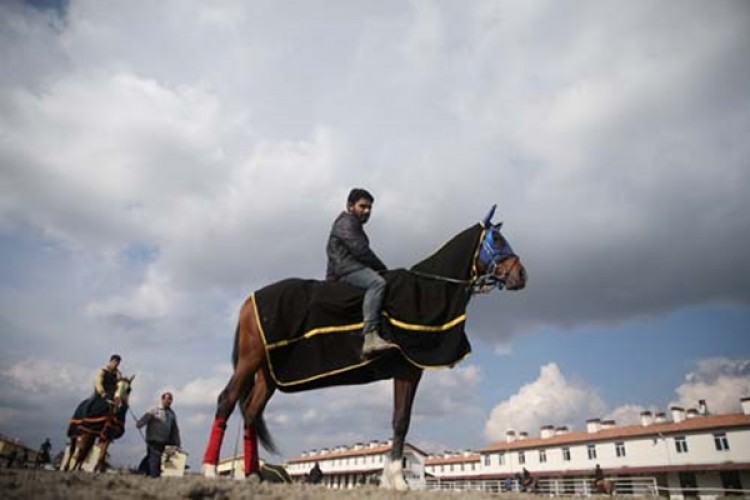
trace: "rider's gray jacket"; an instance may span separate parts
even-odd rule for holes
[[[337,217],[332,226],[327,246],[328,265],[327,265],[326,280],[336,280],[347,274],[367,267],[376,271],[385,270],[386,266],[375,254],[370,248],[368,238],[363,229],[363,225],[357,216],[345,210]]]
[[[181,441],[176,416],[173,410],[160,405],[147,411],[136,423],[138,429],[146,424],[146,441],[162,444],[181,446]]]

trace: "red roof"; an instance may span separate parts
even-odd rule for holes
[[[661,434],[674,434],[723,429],[750,427],[750,415],[736,413],[732,414],[699,416],[678,422],[653,423],[647,426],[637,425],[601,429],[596,432],[583,431],[579,432],[572,432],[551,436],[547,438],[528,438],[511,442],[497,441],[476,451],[483,452],[504,451],[534,448],[543,448],[585,442],[608,441],[646,436],[657,436]]]

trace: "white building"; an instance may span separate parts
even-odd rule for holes
[[[659,493],[676,499],[686,497],[713,498],[730,490],[744,490],[745,495],[750,494],[750,397],[741,399],[742,413],[712,415],[703,400],[696,408],[671,407],[670,414],[643,412],[638,425],[618,426],[613,420],[588,419],[585,430],[572,432],[568,427],[544,425],[537,436],[531,438],[527,432],[507,431],[506,439],[472,451],[447,452],[429,456],[409,443],[405,448],[405,474],[412,489],[430,488],[455,489],[474,488],[498,491],[526,467],[547,494],[589,494],[595,466],[599,463],[607,479],[615,483],[618,494]],[[306,452],[285,464],[288,472],[296,480],[303,480],[317,461],[324,474],[323,484],[338,488],[350,488],[359,484],[377,482],[388,459],[390,442],[373,442]],[[514,481],[510,487],[518,488]]]
[[[373,441],[368,443],[358,443],[352,446],[340,446],[329,449],[314,450],[303,453],[300,457],[285,462],[286,470],[295,481],[302,481],[317,462],[323,473],[323,479],[322,484],[335,488],[346,489],[365,484],[378,484],[384,468],[389,461],[389,455],[391,448],[391,441],[384,442]],[[404,447],[404,475],[412,489],[423,489],[425,484],[425,465],[426,453],[407,442]]]
[[[685,409],[672,406],[669,418],[663,413],[642,412],[639,425],[619,426],[612,420],[588,419],[585,431],[571,432],[566,427],[542,426],[538,437],[531,437],[525,432],[508,431],[505,440],[491,444],[476,451],[429,456],[426,462],[426,473],[444,482],[503,480],[513,477],[525,468],[537,479],[544,481],[548,490],[565,492],[575,484],[574,479],[590,481],[596,464],[600,465],[607,477],[622,486],[617,492],[627,493],[628,485],[640,478],[654,478],[659,491],[677,497],[688,495],[715,496],[718,490],[750,490],[750,398],[742,398],[742,413],[711,415],[704,401],[700,402],[698,408]]]

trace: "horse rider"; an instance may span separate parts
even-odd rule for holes
[[[366,290],[363,302],[363,313],[364,325],[362,333],[364,340],[362,350],[362,357],[368,357],[379,351],[394,348],[395,345],[383,339],[380,334],[381,309],[387,283],[380,273],[387,269],[385,265],[370,248],[369,240],[363,228],[371,216],[374,197],[366,189],[354,188],[349,193],[345,212],[341,212],[332,225],[327,245],[327,265],[326,280],[342,281],[358,288]]]
[[[522,491],[526,491],[535,489],[534,486],[534,481],[529,471],[524,467],[522,470],[521,481]]]
[[[84,415],[98,414],[105,412],[108,404],[115,399],[115,394],[118,382],[122,377],[118,368],[122,358],[117,353],[110,356],[109,363],[98,370],[94,380],[94,393],[86,402]]]
[[[595,490],[598,491],[604,492],[606,489],[604,474],[599,464],[596,465],[594,472],[594,476],[593,485]]]
[[[110,400],[114,399],[114,395],[117,387],[117,383],[122,377],[121,373],[118,368],[122,358],[117,354],[113,354],[110,358],[109,362],[97,372],[95,379],[95,391],[100,397],[106,400]]]

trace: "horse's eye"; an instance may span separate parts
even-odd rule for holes
[[[493,240],[496,245],[496,246],[500,247],[504,246],[504,239],[502,235],[498,232],[493,232]]]

